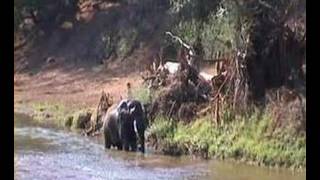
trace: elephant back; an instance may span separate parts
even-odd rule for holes
[[[118,115],[118,110],[119,108],[123,108],[125,105],[127,100],[122,100],[110,106],[107,111],[104,118],[102,119],[104,119],[104,123],[110,119],[110,117],[114,117],[113,116],[117,117]]]
[[[117,105],[115,104],[113,104],[107,111],[103,118],[103,127],[105,128],[107,125],[109,121],[113,120],[113,118],[111,117],[116,116],[117,110]]]

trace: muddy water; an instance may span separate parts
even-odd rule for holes
[[[41,127],[34,123],[27,117],[16,113],[15,117],[14,140],[15,155],[14,159],[15,163],[15,179],[39,180],[60,179],[75,179],[79,180],[102,179],[165,179],[193,179],[208,180],[210,179],[219,180],[300,180],[305,179],[305,173],[294,173],[283,170],[279,171],[256,167],[215,161],[193,160],[187,157],[175,157],[156,155],[147,150],[146,154],[136,153],[130,153],[114,150],[104,150],[103,144],[101,138],[91,138],[83,137],[75,133],[68,132],[50,127]]]

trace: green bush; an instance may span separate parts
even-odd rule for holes
[[[117,55],[118,55],[123,58],[124,57],[130,53],[130,52],[134,47],[135,43],[138,33],[136,29],[133,29],[128,31],[126,30],[120,31],[120,32],[117,36],[121,37],[120,38],[118,42],[116,42],[117,44]]]
[[[148,130],[148,132],[149,136],[153,136],[157,138],[158,139],[163,139],[172,138],[175,129],[175,125],[173,121],[169,121],[167,118],[161,117],[157,117],[154,121],[154,122],[150,127]]]
[[[190,20],[192,21],[182,21],[177,24],[173,30],[173,33],[179,35],[177,36],[184,38],[182,39],[189,43],[193,43],[195,42],[199,32],[198,30],[199,30],[200,23],[198,22],[194,19]]]
[[[151,126],[150,130],[152,134],[162,141],[164,141],[163,144],[173,144],[176,146],[164,146],[164,152],[171,152],[170,147],[181,148],[175,151],[187,153],[192,153],[201,152],[210,156],[208,157],[241,159],[268,166],[281,166],[297,168],[305,167],[306,163],[306,136],[300,135],[289,134],[289,131],[281,131],[280,133],[274,134],[267,129],[271,126],[270,115],[265,112],[260,112],[256,111],[247,118],[245,117],[239,117],[231,121],[227,121],[224,126],[220,127],[215,126],[209,116],[197,120],[190,124],[185,124],[173,121],[169,121],[163,118],[157,119]]]
[[[236,39],[239,35],[237,31],[236,26],[239,20],[239,9],[237,5],[232,1],[221,1],[219,5],[212,9],[206,10],[208,15],[204,17],[195,15],[190,18],[184,19],[186,18],[179,17],[176,24],[172,29],[172,32],[180,37],[187,42],[194,45],[198,36],[201,40],[201,44],[204,49],[204,59],[213,59],[216,52],[229,53],[237,47]],[[172,0],[172,8],[176,11],[186,6],[190,6],[191,9],[200,6],[198,5],[189,5],[193,3],[197,4],[198,2],[188,0],[174,1]],[[247,28],[242,30],[248,30]]]
[[[147,87],[143,86],[140,87],[135,89],[133,89],[132,94],[133,98],[138,100],[145,104],[146,103],[150,103],[151,101],[150,97],[151,97],[150,93],[151,93],[149,89]]]
[[[43,5],[43,1],[39,0],[14,0],[14,30],[17,31],[18,29],[18,27],[22,21],[22,12],[28,9],[29,10],[38,10]]]

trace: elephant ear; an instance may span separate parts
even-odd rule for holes
[[[124,110],[128,110],[127,101],[126,100],[122,100],[119,104],[117,108],[118,112],[119,112],[124,109]]]

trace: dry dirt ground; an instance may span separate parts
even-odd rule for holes
[[[105,68],[101,65],[96,67],[88,68],[75,68],[75,67],[67,69],[59,67],[42,70],[32,76],[30,73],[16,73],[14,76],[14,104],[40,102],[55,103],[61,103],[67,106],[74,106],[78,108],[92,107],[96,107],[102,91],[109,93],[113,96],[114,100],[118,100],[122,97],[126,97],[126,91],[127,93],[126,85],[129,81],[132,85],[132,89],[142,85],[142,80],[139,75],[139,71],[137,70],[124,71],[111,65]]]
[[[67,67],[63,61],[49,65],[44,63],[42,70],[41,70],[36,73],[24,72],[26,73],[16,73],[14,76],[14,104],[39,102],[56,103],[79,108],[93,108],[97,106],[102,91],[104,91],[112,96],[114,101],[116,101],[127,96],[127,83],[129,82],[133,89],[139,88],[143,85],[143,81],[140,75],[145,69],[145,64],[151,60],[149,53],[144,53],[142,51],[135,53],[124,62],[115,61],[111,63],[108,63],[108,66],[102,65],[90,67]],[[213,67],[203,67],[203,71],[213,74]]]
[[[29,73],[18,73],[14,75],[14,104],[25,103],[43,102],[56,104],[56,103],[79,108],[92,108],[97,106],[102,91],[109,92],[115,101],[121,99],[121,97],[125,98],[127,94],[127,83],[130,82],[132,89],[139,88],[144,84],[140,76],[141,70],[130,65],[121,65],[122,69],[118,67],[120,65],[114,65],[110,64],[106,69],[103,65],[90,68],[71,68],[67,69],[58,67],[50,69],[46,69],[41,71],[36,74],[32,75]]]
[[[95,51],[102,52],[104,46],[100,44],[97,51],[95,47],[102,33],[106,32],[112,27],[116,27],[117,30],[121,28],[123,24],[131,24],[122,16],[126,17],[127,13],[137,11],[135,8],[115,7],[98,11],[92,19],[86,23],[78,22],[73,22],[76,27],[66,30],[59,27],[52,28],[51,33],[47,33],[33,46],[28,47],[29,43],[24,47],[14,52],[14,59],[15,69],[27,62],[29,66],[24,72],[20,71],[14,73],[14,101],[15,105],[21,103],[45,102],[60,103],[70,106],[83,107],[96,107],[102,91],[112,94],[115,101],[126,96],[126,85],[129,81],[133,88],[141,86],[142,82],[139,73],[145,69],[145,62],[150,60],[149,51],[142,48],[136,51],[123,61],[116,59],[106,63],[107,65],[100,65],[95,61],[94,57],[100,54]],[[54,63],[47,63],[47,58],[53,56],[54,58]],[[65,17],[74,20],[74,13]],[[119,28],[114,22],[119,22]],[[114,16],[115,13],[120,16]]]
[[[126,92],[126,82],[135,82],[133,87],[138,86],[141,84],[138,76],[133,73],[128,75],[128,77],[118,77],[111,74],[104,73],[84,72],[80,69],[69,72],[62,72],[58,70],[53,70],[45,72],[42,72],[34,76],[23,74],[16,75],[14,89],[14,101],[18,103],[21,102],[33,102],[31,101],[39,102],[43,101],[50,102],[57,102],[69,105],[76,105],[86,107],[95,105],[99,99],[102,91],[108,92],[117,99],[119,99],[121,95],[124,96]]]

